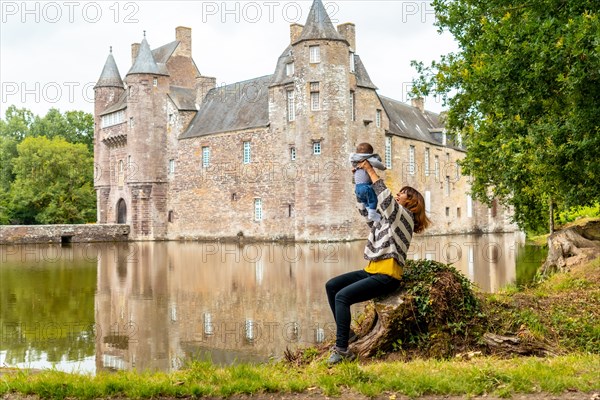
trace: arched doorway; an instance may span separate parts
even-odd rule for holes
[[[119,199],[118,203],[117,204],[117,223],[120,224],[125,224],[127,219],[127,207],[125,202],[123,199]]]

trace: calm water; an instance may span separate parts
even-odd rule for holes
[[[142,242],[113,244],[0,246],[0,365],[55,369],[88,373],[109,369],[161,370],[166,371],[177,369],[189,358],[206,358],[221,364],[243,361],[263,361],[281,356],[286,348],[316,344],[333,337],[334,326],[324,290],[324,283],[335,275],[363,267],[362,253],[364,241],[347,243],[315,244],[253,244],[242,246],[234,244],[187,242]],[[523,238],[520,234],[477,235],[422,237],[414,239],[408,258],[427,258],[453,264],[484,291],[493,292],[510,283],[524,284],[530,281],[545,254],[537,249],[522,246]]]

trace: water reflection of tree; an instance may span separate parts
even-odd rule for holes
[[[0,269],[0,326],[2,330],[1,350],[7,352],[5,362],[10,365],[40,360],[45,356],[48,362],[77,361],[93,355],[95,350],[94,313],[94,295],[96,284],[96,265],[87,261],[78,266],[70,263],[67,267],[59,260],[55,262],[36,263],[31,267],[18,263],[6,262]]]
[[[541,246],[525,245],[519,247],[516,256],[516,285],[520,287],[528,285],[532,283],[537,272],[538,271],[547,255],[548,249]]]

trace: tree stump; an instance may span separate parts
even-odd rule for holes
[[[359,318],[355,331],[360,339],[350,346],[351,350],[362,357],[371,357],[382,352],[420,347],[420,352],[435,357],[446,357],[471,339],[470,333],[479,322],[477,318],[480,309],[471,287],[471,282],[452,266],[428,260],[407,261],[400,287],[396,292],[386,297],[373,300],[366,306],[364,314]]]
[[[568,270],[572,265],[592,260],[600,255],[600,221],[591,221],[584,225],[571,227],[555,232],[548,237],[548,255],[546,260],[540,269],[541,276],[547,276],[555,272]]]

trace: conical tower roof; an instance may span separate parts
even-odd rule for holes
[[[112,45],[109,54],[106,61],[100,77],[97,82],[95,88],[102,87],[115,87],[124,88],[124,84],[122,80],[117,66],[112,53]]]
[[[346,41],[346,40],[335,28],[330,19],[321,0],[314,0],[312,5],[305,25],[299,37],[295,42],[296,43],[306,40],[318,39],[322,39]]]
[[[160,70],[152,54],[152,52],[144,34],[144,37],[141,43],[138,54],[136,58],[134,63],[126,75],[137,74],[148,74],[163,75]]]

